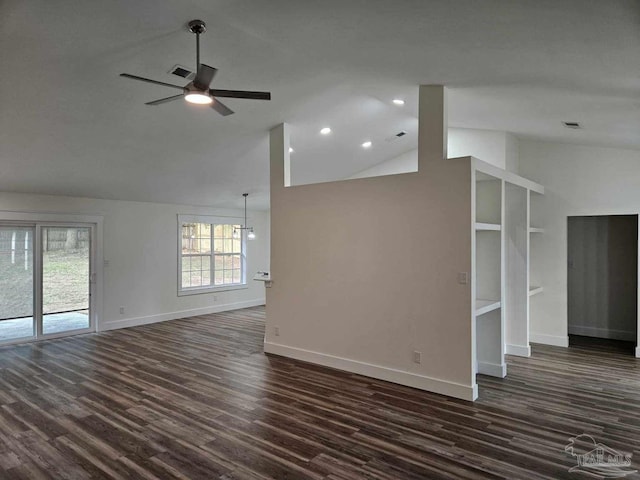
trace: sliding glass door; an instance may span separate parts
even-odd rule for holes
[[[23,226],[0,225],[0,342],[12,341],[33,338],[36,334],[34,308],[34,247],[35,227]]]
[[[48,335],[90,328],[89,310],[90,306],[90,275],[91,229],[86,227],[41,227],[42,261],[42,335]]]
[[[89,225],[0,225],[0,343],[10,343],[89,332],[94,330],[91,314],[93,227]]]

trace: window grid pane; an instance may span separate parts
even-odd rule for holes
[[[193,288],[242,284],[244,263],[242,238],[235,238],[243,232],[240,225],[223,224],[184,223],[182,227],[182,269],[181,274],[182,288]]]

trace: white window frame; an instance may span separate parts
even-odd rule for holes
[[[216,285],[189,287],[182,287],[182,232],[184,224],[195,223],[199,223],[215,225],[243,225],[243,219],[238,217],[211,216],[201,215],[189,215],[179,214],[177,225],[177,292],[178,296],[183,296],[212,293],[226,291],[247,289],[247,255],[246,248],[247,244],[245,230],[241,230],[241,283],[215,286]],[[213,251],[213,239],[212,237],[211,252],[211,280],[213,283],[214,275],[215,255]],[[213,227],[211,230],[213,236]]]

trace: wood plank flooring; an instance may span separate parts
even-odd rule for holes
[[[567,472],[576,462],[563,451],[570,437],[583,433],[591,434],[601,443],[633,454],[635,467],[640,459],[640,362],[633,357],[585,348],[565,349],[535,345],[531,359],[509,357],[509,376],[505,379],[481,377],[479,402],[470,403],[262,353],[264,309],[254,308],[115,331],[0,349],[0,479],[243,479],[411,480],[436,479],[572,479],[589,477]]]

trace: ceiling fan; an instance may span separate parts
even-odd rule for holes
[[[136,80],[178,89],[183,93],[145,103],[148,105],[158,105],[182,98],[191,103],[196,104],[209,105],[221,115],[226,116],[235,113],[221,102],[216,97],[267,100],[271,100],[270,92],[213,89],[209,88],[218,69],[200,63],[200,35],[206,32],[206,23],[201,20],[193,20],[188,23],[189,30],[196,35],[196,77],[185,87],[121,72],[120,76]]]

